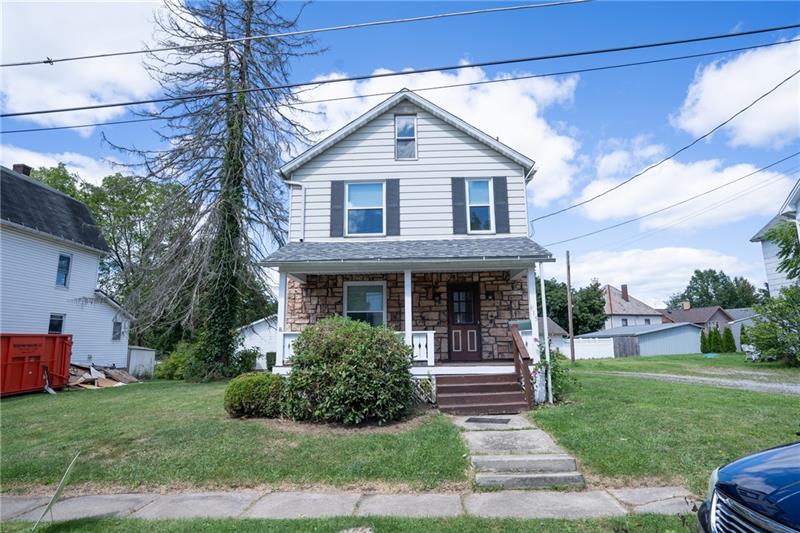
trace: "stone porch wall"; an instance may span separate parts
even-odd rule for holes
[[[436,360],[448,360],[447,283],[479,282],[480,314],[483,359],[512,359],[512,342],[508,321],[528,318],[527,280],[524,276],[518,280],[512,280],[508,271],[490,271],[469,273],[412,273],[412,290],[413,331],[435,330]],[[308,275],[305,284],[289,278],[287,288],[286,324],[288,331],[298,331],[322,318],[335,314],[343,314],[343,287],[345,281],[385,281],[387,289],[387,326],[397,331],[404,331],[404,298],[403,273],[340,275]],[[487,300],[487,291],[495,293],[493,300]],[[434,301],[433,294],[441,296],[438,304]]]

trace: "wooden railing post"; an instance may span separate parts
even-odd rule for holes
[[[530,410],[533,406],[533,401],[532,378],[528,364],[530,358],[526,347],[520,333],[518,325],[514,324],[512,327],[513,350],[515,370],[522,381],[526,403]]]

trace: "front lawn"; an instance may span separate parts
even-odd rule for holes
[[[738,457],[769,447],[798,440],[796,433],[800,428],[800,397],[637,379],[591,373],[577,373],[581,387],[564,404],[536,409],[532,415],[537,425],[551,433],[560,444],[579,458],[585,473],[614,479],[618,483],[680,483],[699,495],[704,493],[708,476],[713,469]]]
[[[233,420],[223,410],[224,383],[192,384],[181,382],[153,382],[99,390],[62,392],[55,396],[39,394],[7,398],[0,403],[2,443],[0,465],[3,492],[18,491],[56,483],[77,450],[83,451],[72,476],[71,486],[82,484],[136,488],[166,486],[193,487],[320,484],[343,487],[395,486],[416,489],[433,489],[466,483],[466,451],[456,427],[443,415],[435,415],[402,431],[359,432],[293,432],[276,430],[262,420]]]
[[[352,528],[370,528],[377,533],[430,531],[460,533],[505,532],[572,533],[596,533],[637,531],[687,533],[696,531],[696,519],[693,515],[679,516],[637,515],[615,518],[579,520],[563,520],[545,519],[539,520],[462,518],[434,519],[369,518],[346,517],[327,519],[285,520],[246,520],[240,519],[220,520],[202,519],[159,521],[147,521],[128,519],[88,519],[62,523],[38,528],[43,532],[79,531],[84,532],[137,532],[145,530],[152,533],[205,532],[332,532],[339,532]],[[31,524],[6,522],[3,529],[11,532],[30,531]]]
[[[787,366],[778,362],[747,362],[742,353],[725,353],[715,357],[706,357],[702,354],[649,356],[577,361],[574,367],[579,372],[584,370],[603,371],[649,372],[710,377],[732,378],[768,381],[800,383],[800,368]]]

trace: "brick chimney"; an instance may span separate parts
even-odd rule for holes
[[[17,164],[13,164],[13,170],[18,173],[26,176],[30,176],[32,169],[31,167],[25,164],[19,163],[15,163]]]
[[[626,284],[622,284],[621,287],[622,299],[627,302],[629,301],[628,285]]]
[[[684,300],[683,302],[682,300],[682,309],[685,310],[689,310],[691,307],[691,305],[689,301],[688,300]]]

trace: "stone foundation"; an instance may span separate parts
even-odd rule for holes
[[[483,359],[509,359],[513,358],[511,333],[508,324],[509,320],[523,320],[528,318],[527,281],[525,277],[513,281],[506,270],[468,273],[412,273],[412,287],[413,331],[435,330],[436,360],[448,360],[447,284],[452,283],[479,282],[481,336]],[[343,289],[345,281],[385,281],[387,290],[387,326],[396,331],[405,331],[403,273],[330,275],[308,275],[305,284],[289,278],[287,288],[286,331],[298,331],[322,318],[335,314],[343,314]],[[494,292],[494,300],[487,299],[487,292]],[[438,294],[438,304],[433,297]]]

